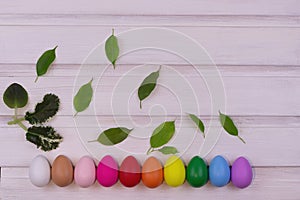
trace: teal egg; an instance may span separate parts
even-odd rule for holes
[[[186,177],[187,181],[191,186],[196,187],[200,187],[206,184],[208,180],[208,169],[206,163],[203,159],[198,156],[196,156],[192,158],[189,163],[186,170]]]

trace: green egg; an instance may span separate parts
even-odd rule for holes
[[[206,164],[204,160],[198,156],[196,156],[192,158],[189,163],[186,170],[186,177],[187,181],[191,186],[196,187],[200,187],[206,184],[208,180],[208,169]]]

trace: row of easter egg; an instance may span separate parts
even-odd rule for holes
[[[186,181],[193,187],[200,187],[204,185],[209,181],[213,185],[219,187],[227,185],[231,180],[234,186],[240,188],[244,188],[250,185],[253,177],[252,168],[250,164],[246,158],[240,157],[234,161],[231,167],[226,160],[220,155],[213,158],[208,167],[205,161],[198,156],[192,158],[186,167],[181,159],[174,155],[168,158],[164,166],[162,166],[161,162],[154,157],[150,157],[143,163],[142,168],[134,156],[129,156],[124,159],[119,167],[114,158],[108,155],[102,158],[96,168],[94,161],[91,157],[87,156],[82,157],[77,163],[74,169],[72,162],[65,156],[61,155],[56,158],[51,167],[46,157],[39,155],[32,160],[29,170],[29,177],[31,181],[35,186],[42,187],[48,184],[51,179],[58,186],[63,187],[72,183],[74,178],[75,183],[81,187],[88,187],[94,184],[96,179],[100,185],[107,187],[111,187],[119,180],[126,187],[134,187],[142,180],[143,184],[151,189],[159,186],[165,181],[167,185],[174,187],[180,186]]]

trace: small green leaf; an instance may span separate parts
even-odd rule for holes
[[[75,96],[73,100],[73,105],[76,111],[76,112],[75,116],[78,112],[81,112],[88,108],[89,105],[92,99],[93,93],[93,89],[91,84],[92,84],[93,79],[92,78],[89,82],[82,86],[81,87]]]
[[[237,137],[244,143],[246,142],[239,136],[238,135],[238,130],[234,123],[230,117],[224,114],[222,114],[219,110],[219,117],[221,124],[228,134],[229,132],[229,134]]]
[[[106,55],[108,59],[112,64],[115,70],[115,63],[119,55],[119,50],[118,41],[116,36],[114,36],[114,29],[112,29],[112,34],[106,41],[105,45],[105,49]]]
[[[98,136],[97,141],[102,144],[105,145],[109,146],[117,144],[125,140],[133,129],[128,129],[124,127],[117,127],[115,128],[111,128],[104,131]]]
[[[154,130],[150,139],[150,146],[153,148],[157,148],[162,146],[170,141],[173,136],[175,132],[175,121],[168,121],[161,124]]]
[[[59,96],[57,96],[53,94],[46,94],[44,97],[42,102],[37,104],[35,108],[35,111],[31,113],[32,112],[26,112],[25,119],[26,120],[31,124],[40,124],[45,122],[56,114],[59,108],[60,101],[58,97]]]
[[[6,89],[3,95],[3,100],[6,105],[10,108],[21,108],[25,106],[27,106],[26,105],[28,101],[28,94],[26,90],[19,84],[17,83],[13,83]]]
[[[140,108],[142,108],[142,101],[149,96],[154,89],[155,89],[158,77],[159,77],[159,73],[161,68],[161,65],[158,70],[155,72],[153,72],[145,78],[141,84],[138,89],[138,95],[140,102]]]
[[[205,139],[205,128],[203,122],[196,116],[192,114],[189,114],[189,116],[192,120],[197,126],[202,133],[202,134]]]
[[[57,134],[53,128],[48,126],[46,127],[41,127],[33,126],[29,128],[26,134],[26,139],[37,146],[37,148],[41,148],[44,151],[49,151],[55,149],[59,146],[60,142],[62,142],[63,138],[58,134]]]
[[[38,77],[44,75],[48,70],[48,69],[55,59],[56,57],[55,51],[58,46],[55,47],[55,48],[45,51],[40,57],[37,62],[36,66],[36,70],[37,76],[35,80],[35,83],[38,79]]]
[[[160,152],[166,155],[170,154],[174,154],[178,153],[178,151],[175,147],[169,146],[165,146],[162,148],[157,150]]]

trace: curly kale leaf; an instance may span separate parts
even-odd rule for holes
[[[31,126],[33,127],[28,128],[28,130],[26,134],[26,139],[37,146],[37,148],[40,148],[44,151],[49,151],[57,148],[62,141],[63,139],[53,128],[49,126],[45,127]]]
[[[45,122],[56,114],[59,108],[60,101],[58,97],[59,96],[57,96],[53,94],[46,94],[43,99],[43,101],[37,104],[34,112],[26,112],[25,119],[26,120],[31,124],[33,125],[37,124],[41,124]]]

